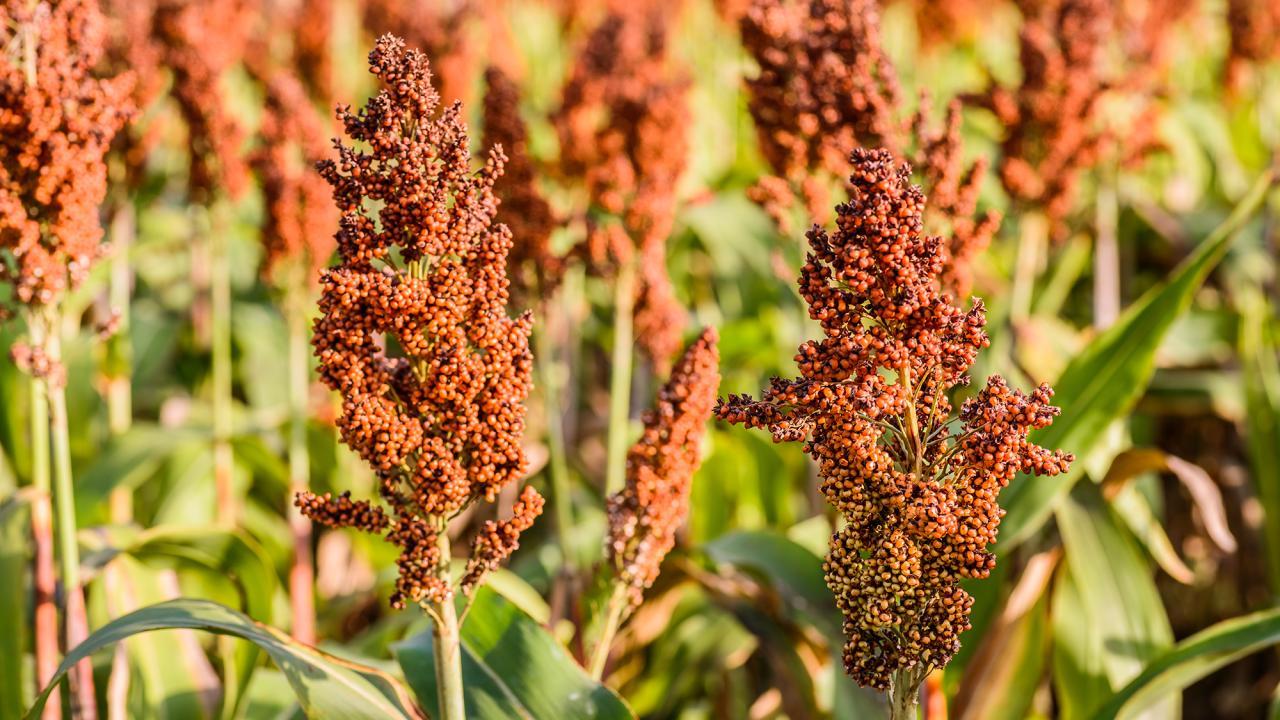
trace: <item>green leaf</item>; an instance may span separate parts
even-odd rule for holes
[[[1093,483],[1081,483],[1057,509],[1056,515],[1066,555],[1066,571],[1054,602],[1055,681],[1064,700],[1062,718],[1087,718],[1107,694],[1139,674],[1145,664],[1172,644],[1172,630],[1154,582],[1152,570],[1136,540],[1131,536]]]
[[[0,634],[0,717],[19,717],[26,705],[29,679],[24,667],[27,633],[26,592],[0,592],[0,627],[6,628]],[[0,504],[0,584],[9,589],[26,587],[30,555],[29,494],[21,491],[4,499]]]
[[[1262,175],[1225,221],[1180,265],[1163,285],[1154,288],[1127,309],[1118,322],[1093,340],[1070,364],[1054,384],[1062,414],[1051,426],[1034,434],[1033,439],[1044,447],[1064,449],[1084,459],[1100,445],[1108,426],[1127,415],[1142,396],[1155,371],[1157,351],[1170,327],[1188,308],[1197,289],[1224,256],[1237,232],[1261,205],[1274,179],[1269,171]],[[1001,548],[1007,550],[1036,532],[1083,473],[1082,464],[1078,462],[1069,473],[1055,477],[1019,478],[1001,494],[1001,503],[1007,510],[1001,534]]]
[[[1246,440],[1248,445],[1252,481],[1264,510],[1262,533],[1269,578],[1273,592],[1280,592],[1280,366],[1275,355],[1276,341],[1269,328],[1270,306],[1262,292],[1254,286],[1239,291],[1237,301],[1241,308],[1239,350],[1244,370]]]
[[[69,668],[82,659],[125,638],[149,631],[169,629],[193,629],[237,637],[252,642],[267,652],[287,678],[304,712],[311,718],[351,718],[355,719],[414,718],[424,717],[413,704],[406,689],[394,678],[382,672],[337,658],[294,641],[283,633],[219,604],[201,600],[180,599],[145,607],[105,625],[69,653],[59,667],[49,687],[44,689],[26,716],[30,720],[39,717],[48,696],[64,678]]]
[[[839,659],[845,641],[841,617],[825,581],[821,567],[822,559],[802,546],[780,535],[760,531],[730,533],[704,546],[703,551],[716,563],[733,565],[765,578],[798,619],[817,628],[827,640],[835,664],[834,703],[833,711],[836,718],[876,718],[888,715],[883,697],[879,693],[860,687],[843,672]]]
[[[1151,661],[1140,674],[1114,695],[1094,717],[1098,720],[1109,720],[1134,717],[1153,704],[1182,690],[1213,672],[1243,657],[1280,642],[1280,609],[1271,609],[1220,622],[1178,643],[1175,647]]]
[[[591,679],[546,631],[509,601],[487,588],[481,588],[478,593],[462,628],[463,672],[469,718],[527,718],[535,720],[573,720],[581,718],[634,718],[633,713],[613,691]],[[417,697],[429,711],[437,707],[432,633],[424,632],[393,646],[393,651]]]

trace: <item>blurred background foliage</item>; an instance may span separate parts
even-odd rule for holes
[[[1158,99],[1160,149],[1135,169],[1105,163],[1085,176],[1065,239],[1037,271],[1029,317],[1009,320],[1021,217],[1012,213],[978,265],[975,293],[988,303],[993,344],[974,373],[976,382],[997,371],[1021,386],[1055,380],[1064,413],[1048,445],[1078,453],[1077,471],[1066,481],[1020,479],[1007,495],[998,571],[968,588],[978,598],[961,654],[929,690],[929,717],[988,718],[1107,716],[1113,695],[1139,676],[1169,683],[1144,699],[1151,717],[1259,717],[1267,714],[1280,674],[1275,652],[1243,653],[1275,641],[1268,615],[1236,634],[1217,623],[1272,607],[1280,586],[1280,374],[1276,338],[1276,228],[1280,194],[1254,184],[1272,164],[1280,138],[1280,65],[1259,62],[1234,89],[1223,82],[1228,39],[1224,2],[1205,0],[1176,25],[1168,88]],[[80,533],[93,629],[138,608],[181,596],[215,600],[267,625],[289,630],[289,570],[286,321],[260,274],[262,202],[255,190],[235,204],[227,232],[233,292],[235,484],[245,503],[238,528],[215,525],[209,350],[192,319],[202,259],[189,250],[207,220],[187,203],[184,134],[164,99],[139,120],[161,134],[132,203],[138,226],[127,260],[134,273],[127,362],[135,401],[128,432],[112,432],[104,399],[104,346],[88,330],[108,305],[109,261],[68,300],[68,395]],[[834,520],[800,447],[713,423],[681,543],[619,639],[607,683],[637,716],[648,718],[874,718],[884,713],[878,698],[855,687],[831,659],[843,633],[819,566]],[[800,233],[781,234],[744,190],[767,170],[760,156],[741,80],[755,71],[726,12],[708,0],[687,0],[670,8],[678,57],[693,76],[691,154],[667,266],[692,323],[719,328],[724,394],[759,391],[769,377],[793,375],[795,347],[816,334],[793,283],[805,249]],[[201,609],[185,628],[222,628],[219,638],[171,630],[130,637],[123,646],[131,680],[125,702],[129,717],[275,717],[296,711],[284,684],[298,681],[283,649],[274,666],[248,670],[265,662],[243,638],[257,627]],[[432,697],[426,619],[388,610],[396,551],[362,534],[319,530],[315,541],[318,632],[323,650],[403,677],[419,697]],[[563,556],[548,521],[536,525],[468,622],[468,648],[506,683],[573,682],[573,672],[546,673],[569,659],[551,637],[567,642],[565,587],[555,582]],[[584,564],[599,557],[612,321],[609,285],[578,277],[585,304],[555,307],[582,357],[572,368],[557,365],[568,437],[575,523],[565,539]],[[930,43],[928,3],[899,0],[882,8],[883,39],[910,99],[925,90],[939,112],[951,98],[1018,78],[1018,9],[1008,3],[975,4],[961,32]],[[506,31],[488,40],[474,27],[479,57],[499,50],[517,54],[532,153],[549,168],[559,153],[549,119],[588,21],[566,22],[554,3],[505,0],[489,10]],[[22,490],[30,471],[25,377],[10,363],[0,364],[0,586],[28,586]],[[313,489],[370,496],[373,478],[335,439],[333,397],[316,386],[307,434]],[[23,598],[0,592],[0,686],[0,717],[18,717],[34,698]],[[352,0],[338,0],[333,47],[338,102],[355,105],[370,92],[362,58],[371,41]],[[1110,222],[1119,250],[1123,315],[1110,331],[1093,328],[1093,248],[1100,222]],[[985,110],[965,109],[962,130],[969,155],[999,158],[1000,127]],[[238,69],[224,79],[238,118],[254,126],[262,91]],[[535,484],[546,481],[545,398],[535,391],[529,440]],[[609,693],[589,710],[551,705],[523,710],[530,717],[612,716]],[[1192,640],[1210,645],[1170,674],[1151,663]],[[107,703],[115,653],[94,654],[98,691]],[[983,186],[980,207],[1011,207],[993,173]],[[132,499],[133,523],[111,524],[112,493]],[[656,389],[649,373],[637,372],[632,394],[637,412]],[[1103,120],[1123,144],[1129,119],[1118,105]],[[1213,234],[1253,192],[1262,207]],[[498,626],[525,640],[525,656],[496,644]],[[497,687],[488,717],[514,713]],[[573,198],[547,185],[552,201],[568,214]],[[470,75],[472,99],[483,94],[481,61]],[[23,330],[11,321],[0,336],[7,347]],[[479,102],[468,103],[472,127],[480,127]],[[544,623],[551,635],[519,629]]]

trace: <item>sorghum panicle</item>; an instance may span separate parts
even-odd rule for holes
[[[801,377],[789,380],[775,378],[760,400],[731,395],[716,407],[717,416],[730,422],[769,429],[776,441],[801,441],[818,466],[822,492],[847,521],[833,536],[823,571],[844,617],[846,670],[860,683],[885,690],[897,670],[943,667],[957,650],[972,601],[957,583],[963,578],[987,576],[995,562],[987,547],[994,541],[1001,512],[996,495],[1019,471],[1053,475],[1066,470],[1071,456],[1037,447],[1026,439],[1029,431],[1048,425],[1058,411],[1049,404],[1052,391],[1044,385],[1028,396],[1011,389],[997,376],[961,408],[959,434],[950,437],[948,390],[963,383],[978,351],[988,344],[981,302],[965,313],[938,289],[942,240],[923,234],[924,195],[909,182],[910,169],[885,150],[855,150],[848,202],[838,207],[837,229],[831,233],[816,227],[808,235],[811,251],[801,272],[800,289],[825,337],[802,344],[796,357]]]
[[[323,100],[327,105],[334,92],[333,44],[334,0],[299,0],[292,11],[293,65],[311,97]]]
[[[0,4],[0,36],[6,49],[0,56],[0,242],[5,257],[0,266],[0,278],[13,285],[15,301],[28,306],[52,306],[83,280],[99,255],[102,232],[98,210],[106,193],[107,169],[104,160],[113,138],[133,112],[129,96],[133,77],[125,73],[109,79],[95,77],[92,70],[104,54],[106,25],[97,3],[92,0],[31,1],[9,0]],[[40,365],[39,358],[30,358],[33,367]]]
[[[625,235],[609,222],[594,224],[578,253],[586,256],[590,265],[606,273],[619,263],[637,261],[639,270],[634,310],[637,342],[644,355],[663,372],[679,349],[685,318],[666,269],[666,243],[674,225],[679,181],[687,165],[689,114],[687,102],[689,79],[671,69],[667,56],[665,15],[642,3],[633,8],[613,10],[591,32],[563,91],[562,105],[552,118],[560,139],[562,172],[585,181],[592,205],[621,220]]]
[[[408,46],[420,49],[433,60],[433,75],[438,78],[441,96],[448,102],[458,101],[469,102],[471,95],[471,86],[477,62],[477,45],[468,33],[469,25],[483,5],[473,0],[433,0],[421,3],[401,0],[362,0],[361,7],[364,27],[377,35],[391,33],[403,38]]]
[[[308,283],[318,283],[320,270],[327,264],[335,246],[333,229],[337,224],[339,215],[325,180],[314,171],[314,165],[330,155],[325,124],[313,107],[302,84],[295,77],[283,72],[276,72],[267,80],[264,107],[259,130],[260,146],[250,157],[251,165],[259,177],[265,208],[262,236],[265,249],[263,264],[264,275],[271,276],[283,262],[301,262]]]
[[[1228,86],[1238,87],[1243,79],[1245,70],[1249,65],[1275,57],[1278,52],[1275,39],[1280,27],[1280,3],[1273,0],[1227,0],[1227,17],[1229,33],[1229,44],[1226,71]]]
[[[978,194],[988,166],[984,157],[969,163],[965,162],[960,131],[960,102],[952,101],[948,106],[943,128],[936,129],[931,127],[927,110],[927,98],[922,98],[921,107],[913,119],[913,132],[916,142],[915,165],[929,194],[925,217],[930,229],[946,233],[940,249],[942,265],[938,278],[943,290],[956,300],[968,297],[973,285],[973,264],[978,255],[986,250],[1000,226],[1001,215],[992,209],[982,213],[978,212]]]
[[[1006,191],[1020,204],[1040,208],[1055,227],[1071,211],[1081,172],[1095,164],[1106,138],[1099,126],[1097,114],[1108,86],[1103,67],[1106,45],[1114,24],[1110,3],[1105,0],[1054,0],[1046,2],[1023,1],[1024,22],[1020,32],[1020,55],[1023,74],[1020,84],[1012,89],[996,85],[975,101],[991,110],[1005,130],[999,174]]]
[[[551,236],[558,224],[554,211],[537,188],[537,172],[528,147],[527,128],[520,114],[518,86],[504,71],[496,67],[486,69],[486,90],[483,107],[484,145],[486,151],[500,145],[508,158],[504,174],[495,184],[495,190],[501,203],[502,214],[512,234],[513,247],[508,257],[508,275],[512,284],[512,295],[518,299],[529,300],[540,294],[547,295],[558,285],[563,272],[564,260],[551,249]]]
[[[163,65],[169,69],[173,77],[171,93],[186,125],[190,153],[189,184],[191,196],[204,203],[221,191],[234,198],[242,194],[248,183],[248,167],[240,152],[247,133],[230,108],[222,86],[224,75],[242,60],[247,47],[253,9],[246,0],[156,0],[153,31],[164,51]]]
[[[657,578],[662,561],[674,545],[676,533],[687,518],[691,480],[701,461],[701,442],[714,405],[719,384],[717,337],[713,329],[707,328],[685,352],[674,368],[670,378],[660,391],[655,406],[643,415],[643,436],[628,452],[626,485],[607,500],[609,530],[606,546],[607,561],[617,574],[617,581],[627,587],[629,604],[634,607],[640,603],[644,592]]]
[[[337,423],[345,443],[374,468],[380,480],[380,493],[395,516],[388,526],[375,522],[361,529],[382,533],[401,549],[400,576],[392,605],[447,600],[453,589],[436,572],[444,562],[435,540],[448,518],[477,500],[494,501],[503,487],[523,476],[528,464],[521,444],[532,365],[529,343],[532,316],[507,317],[506,256],[512,244],[508,228],[494,220],[498,204],[492,189],[505,160],[499,147],[492,150],[482,171],[473,171],[459,102],[441,110],[425,56],[391,35],[381,37],[370,55],[370,67],[383,89],[357,113],[345,108],[338,113],[353,144],[335,142],[339,158],[319,164],[342,214],[338,236],[340,264],[325,271],[313,340],[322,381],[342,396],[342,414]],[[306,493],[297,502],[315,520],[327,523],[330,505]],[[526,491],[518,516],[522,527],[542,508]],[[483,534],[477,557],[497,557]]]
[[[848,156],[855,147],[884,147],[897,150],[903,129],[900,117],[901,93],[896,73],[881,44],[876,0],[755,0],[740,22],[743,45],[761,68],[757,77],[747,80],[749,110],[755,122],[762,152],[776,176],[752,192],[780,220],[794,199],[784,180],[800,187],[810,216],[820,220],[829,212],[830,200],[824,183],[814,177],[841,178],[848,172]]]

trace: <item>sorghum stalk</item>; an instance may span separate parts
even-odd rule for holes
[[[431,612],[434,616],[433,635],[435,642],[435,669],[437,686],[439,712],[441,720],[466,720],[464,689],[461,662],[461,650],[460,627],[453,596],[431,602]],[[436,528],[436,545],[439,557],[445,559],[436,567],[436,576],[439,581],[446,584],[450,583],[448,558],[452,555],[447,529],[447,519],[438,516],[434,524]]]
[[[592,650],[587,668],[591,678],[597,681],[601,681],[608,660],[612,643],[621,625],[623,614],[627,607],[627,586],[620,584],[616,584],[606,605],[605,614],[605,622]]]
[[[32,500],[31,517],[34,563],[33,573],[34,595],[34,647],[36,680],[39,687],[46,687],[56,671],[59,655],[59,633],[56,602],[56,582],[50,462],[49,412],[46,381],[33,373],[29,378],[30,408],[31,480],[36,492]],[[60,718],[60,694],[54,693],[43,717]],[[28,316],[30,340],[37,345],[43,343],[42,332],[32,318]]]
[[[1111,326],[1119,316],[1121,305],[1121,274],[1118,240],[1118,208],[1117,169],[1114,163],[1107,163],[1100,169],[1096,194],[1093,305],[1093,322],[1095,329],[1101,331]]]
[[[231,323],[232,303],[228,240],[227,234],[230,230],[226,215],[229,211],[224,201],[215,201],[213,207],[208,210],[211,222],[206,226],[209,233],[209,272],[211,351],[211,386],[215,497],[215,519],[220,524],[234,526],[238,520],[240,501],[234,488],[234,456],[231,444],[233,429],[233,377]]]
[[[290,497],[306,491],[310,483],[310,467],[307,435],[309,388],[309,348],[306,289],[308,282],[301,272],[297,272],[298,277],[290,283],[285,302],[285,310],[288,333],[289,403],[290,408],[288,454]],[[311,523],[292,503],[288,510],[288,519],[293,541],[293,560],[290,570],[290,599],[293,618],[292,635],[301,642],[312,645],[316,643],[314,596],[314,564],[311,547],[312,537]],[[295,263],[300,271],[303,267],[301,263]]]
[[[625,481],[627,444],[630,433],[630,407],[633,364],[634,359],[633,314],[636,278],[635,262],[625,261],[620,264],[615,279],[613,337],[610,382],[609,420],[608,427],[605,492],[610,494],[620,491]]]
[[[535,359],[542,385],[543,401],[547,427],[547,439],[549,458],[549,470],[555,526],[562,555],[563,570],[567,572],[572,566],[572,553],[569,539],[573,528],[573,514],[571,488],[561,408],[560,386],[552,343],[545,323],[534,327]],[[544,307],[550,306],[554,300],[550,298],[544,298]],[[544,312],[543,317],[551,317],[551,313]]]
[[[106,395],[109,431],[112,437],[120,437],[128,431],[132,423],[132,411],[130,313],[132,272],[130,268],[130,252],[136,227],[135,208],[130,198],[120,198],[110,224],[112,255],[110,266],[108,303],[113,314],[114,329],[106,343]],[[109,498],[110,518],[113,523],[122,524],[132,520],[132,490],[120,487],[112,490]]]
[[[1042,267],[1045,255],[1048,251],[1049,237],[1051,228],[1049,219],[1043,214],[1030,209],[1021,214],[1019,222],[1019,232],[1012,287],[1010,293],[1010,317],[1014,323],[1025,321],[1031,315],[1035,280]]]
[[[894,674],[889,692],[890,702],[890,720],[916,720],[918,713],[918,699],[920,691],[920,686],[924,676],[912,670],[900,670]]]

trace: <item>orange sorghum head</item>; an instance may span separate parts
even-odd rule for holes
[[[740,22],[744,46],[761,68],[758,76],[747,81],[749,108],[756,125],[762,151],[775,174],[791,179],[821,171],[839,178],[846,173],[849,154],[855,147],[883,147],[897,149],[903,127],[899,117],[901,100],[897,74],[881,46],[878,7],[875,0],[755,0]]]
[[[660,391],[655,406],[643,415],[644,429],[640,440],[628,451],[626,486],[608,499],[609,532],[606,544],[608,562],[618,574],[619,582],[628,587],[628,598],[633,606],[640,603],[643,593],[657,578],[662,561],[674,545],[676,533],[687,518],[691,480],[701,461],[701,442],[715,402],[719,382],[717,336],[713,329],[707,328],[685,352],[673,370],[670,378]]]
[[[333,229],[337,224],[339,213],[330,195],[328,183],[315,171],[315,165],[330,154],[323,120],[315,110],[303,86],[294,76],[278,71],[267,80],[264,107],[259,129],[260,145],[249,159],[262,187],[265,211],[262,235],[265,250],[263,262],[263,275],[272,276],[283,262],[299,263],[309,284],[318,284],[320,271],[328,262],[335,246]],[[286,283],[288,278],[276,278]]]
[[[163,63],[173,75],[171,94],[186,125],[189,148],[189,186],[192,197],[207,203],[219,190],[237,198],[247,186],[248,168],[241,153],[245,132],[230,106],[222,85],[225,74],[241,60],[246,50],[253,9],[246,0],[156,0],[153,31],[164,51]]]
[[[940,249],[942,269],[938,277],[942,290],[958,301],[969,296],[973,282],[973,262],[989,245],[1000,225],[1001,214],[989,210],[980,214],[977,209],[978,195],[988,165],[982,157],[971,163],[965,162],[960,131],[960,103],[954,100],[948,105],[946,118],[942,129],[931,128],[927,111],[927,99],[922,99],[922,104],[913,121],[913,132],[916,142],[915,164],[929,195],[925,216],[926,224],[939,225],[929,229],[947,233]]]
[[[353,144],[335,143],[339,159],[319,164],[342,214],[338,236],[341,263],[323,273],[320,311],[313,338],[322,381],[342,395],[343,409],[337,423],[345,443],[377,471],[382,497],[395,514],[385,537],[401,548],[400,579],[393,605],[444,600],[453,590],[437,573],[444,562],[434,541],[447,519],[476,500],[494,501],[502,488],[525,474],[526,458],[521,444],[532,364],[529,341],[532,319],[528,313],[514,319],[507,316],[506,256],[511,246],[510,231],[494,219],[498,204],[492,190],[506,158],[493,150],[482,170],[474,172],[459,102],[441,111],[426,57],[392,36],[382,36],[369,56],[370,68],[383,87],[358,113],[345,109],[338,113]],[[305,510],[315,497],[303,495],[298,502]],[[528,502],[523,515],[536,514]]]
[[[923,234],[924,195],[909,182],[910,169],[886,150],[855,150],[848,202],[838,207],[837,229],[831,233],[816,227],[808,234],[811,250],[800,277],[800,289],[825,337],[802,344],[796,357],[801,376],[793,380],[774,379],[760,400],[731,395],[717,406],[717,416],[730,422],[769,429],[776,441],[801,441],[818,466],[822,492],[847,522],[834,536],[823,570],[844,617],[846,670],[860,683],[884,689],[895,671],[944,666],[958,648],[958,637],[967,627],[971,599],[957,584],[961,578],[986,576],[995,562],[989,551],[1001,513],[996,495],[1020,471],[1051,475],[1065,470],[1072,457],[1030,444],[1027,433],[1049,424],[1058,411],[1049,405],[1051,390],[1045,385],[1029,396],[1011,389],[997,376],[961,408],[959,435],[951,437],[949,389],[964,383],[977,352],[988,344],[981,303],[964,313],[939,288],[942,240]]]
[[[129,74],[105,80],[94,76],[93,69],[103,55],[106,27],[97,3],[92,0],[27,1],[11,0],[0,4],[0,35],[7,50],[0,55],[0,136],[3,147],[0,160],[0,246],[12,260],[0,265],[0,277],[13,285],[15,301],[31,306],[54,304],[86,277],[91,265],[99,255],[102,233],[98,211],[106,193],[107,171],[104,158],[114,137],[132,113]]]
[[[631,241],[629,249],[614,241],[619,235],[604,222],[595,229],[610,234],[608,243],[600,236],[589,237],[579,250],[594,267],[607,271],[620,262],[639,261],[634,313],[639,348],[659,371],[665,371],[679,348],[686,314],[677,301],[666,267],[666,244],[676,220],[679,181],[687,165],[689,146],[688,78],[672,70],[667,56],[668,16],[642,2],[630,8],[616,7],[590,32],[563,92],[562,105],[552,118],[561,142],[561,172],[584,181],[592,206],[619,219]]]
[[[1013,89],[995,85],[976,101],[992,111],[1005,129],[998,172],[1005,189],[1022,207],[1038,207],[1056,227],[1072,209],[1076,187],[1083,171],[1095,164],[1105,139],[1097,115],[1109,82],[1103,77],[1106,42],[1115,22],[1108,0],[1056,0],[1040,2],[1022,1],[1025,18],[1020,33],[1021,83]]]
[[[559,283],[563,270],[563,259],[551,250],[551,236],[557,225],[557,219],[551,207],[537,187],[537,172],[528,147],[527,128],[520,114],[518,86],[504,71],[496,67],[486,69],[486,91],[483,107],[484,147],[489,150],[499,146],[508,158],[505,172],[495,185],[503,216],[512,233],[513,246],[508,258],[508,275],[511,280],[513,297],[524,300],[532,299],[540,293],[550,293]]]
[[[467,104],[471,97],[471,86],[476,68],[476,41],[468,35],[469,25],[482,5],[474,0],[433,0],[421,3],[401,0],[361,0],[362,19],[366,30],[376,35],[390,33],[402,37],[409,46],[420,49],[433,59],[433,75],[439,78],[440,93],[446,102],[461,101]]]

